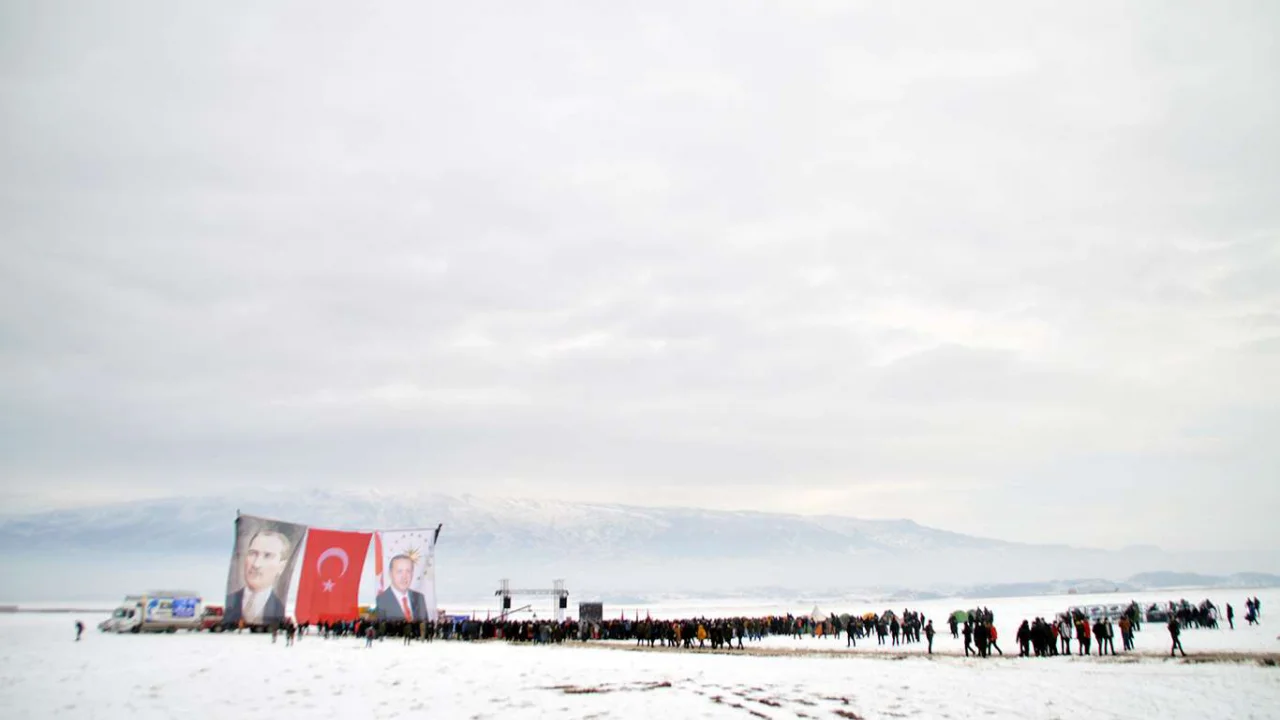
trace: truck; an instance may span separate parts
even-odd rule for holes
[[[223,630],[223,607],[218,605],[205,605],[200,620],[200,629],[215,632],[219,632]]]
[[[196,592],[156,590],[139,595],[130,595],[114,610],[111,616],[98,625],[99,631],[120,633],[163,632],[173,633],[180,629],[197,630],[201,629],[203,601]]]

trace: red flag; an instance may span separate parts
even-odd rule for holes
[[[297,621],[314,623],[324,621],[353,620],[358,616],[359,582],[372,533],[362,533],[312,529],[308,532],[306,554],[302,569],[296,607]]]

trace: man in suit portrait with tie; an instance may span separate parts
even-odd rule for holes
[[[285,534],[271,529],[262,529],[253,534],[246,548],[242,567],[244,587],[228,595],[222,623],[226,625],[238,625],[242,619],[246,625],[261,625],[281,622],[284,616],[284,605],[275,592],[275,586],[290,557],[292,543]]]
[[[390,561],[388,567],[392,585],[377,595],[375,609],[378,620],[395,621],[420,621],[426,618],[426,599],[422,593],[410,589],[415,567],[414,561],[407,555],[400,554],[393,557]]]

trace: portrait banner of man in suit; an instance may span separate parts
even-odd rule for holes
[[[379,589],[375,606],[376,615],[380,620],[397,621],[409,621],[436,620],[435,573],[435,545],[440,528],[382,531],[375,534],[375,571],[378,577]]]
[[[266,626],[282,622],[286,615],[286,606],[295,562],[307,531],[307,526],[247,515],[239,515],[236,520],[235,544],[228,574],[226,603],[222,623],[228,626]]]

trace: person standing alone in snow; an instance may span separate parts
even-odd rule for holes
[[[1171,653],[1171,657],[1175,656],[1175,651],[1181,652],[1182,656],[1187,657],[1180,641],[1180,627],[1176,617],[1171,617],[1167,626],[1172,640]]]
[[[84,625],[82,621],[77,620],[75,624],[76,636],[75,641],[79,642],[83,633],[84,629]]]
[[[932,620],[929,620],[926,625],[924,631],[928,644],[928,654],[932,655],[932,645],[935,632],[932,624]]]

